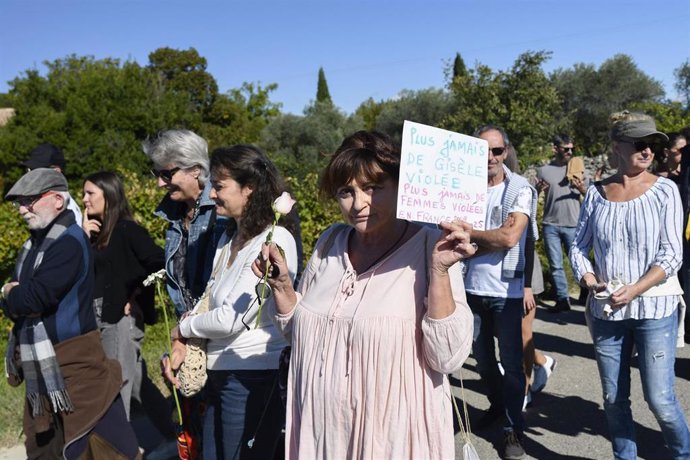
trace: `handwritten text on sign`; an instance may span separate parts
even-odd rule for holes
[[[486,208],[488,144],[485,140],[405,120],[403,128],[397,211],[397,218],[432,223],[459,219],[472,223],[475,229],[484,229]]]

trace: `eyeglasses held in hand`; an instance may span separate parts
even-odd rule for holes
[[[264,301],[270,298],[272,294],[272,290],[269,284],[260,279],[255,286],[255,290],[256,296],[243,315],[241,321],[244,326],[246,330],[250,330],[250,326],[245,321],[247,314],[251,311],[255,304],[262,305]]]
[[[170,169],[159,169],[161,170],[153,169],[150,170],[151,174],[158,178],[159,178],[168,183],[172,181],[173,176],[182,168],[177,167]]]

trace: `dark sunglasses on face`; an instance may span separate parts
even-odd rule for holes
[[[645,141],[637,141],[633,143],[636,152],[641,152],[648,148],[653,152],[655,148],[655,144],[651,142]]]
[[[499,156],[503,155],[506,149],[505,147],[495,147],[489,149],[493,156]]]
[[[560,149],[564,152],[569,152],[567,151],[574,152],[574,148],[572,147],[560,147]]]
[[[157,178],[159,178],[166,182],[171,182],[173,176],[182,168],[177,167],[170,169],[162,169],[158,170],[154,169],[151,169],[151,173]]]

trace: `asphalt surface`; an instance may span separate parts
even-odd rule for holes
[[[550,313],[540,306],[534,326],[536,347],[557,360],[557,366],[543,391],[537,395],[524,413],[528,427],[524,446],[527,453],[526,459],[610,459],[612,455],[602,401],[602,392],[592,344],[584,319],[584,306],[574,306],[572,312]],[[635,421],[638,450],[638,459],[659,460],[670,458],[656,420],[644,400],[636,360],[633,360],[633,368],[631,376],[631,395],[633,416]],[[489,405],[475,368],[476,363],[471,356],[463,367],[464,391],[471,424],[479,418]],[[676,367],[676,395],[687,418],[690,407],[690,344],[677,350]],[[470,438],[481,460],[500,458],[502,439],[502,427],[499,421],[495,426],[483,431],[474,430]],[[459,379],[452,377],[451,382],[455,396],[461,395]],[[456,457],[461,458],[462,440],[461,435],[456,435]],[[462,412],[461,400],[457,400],[460,408]]]
[[[606,436],[607,430],[602,404],[601,388],[590,337],[584,322],[584,307],[574,306],[572,311],[552,315],[540,306],[534,326],[536,347],[557,360],[557,366],[544,390],[534,398],[532,405],[525,412],[528,428],[525,441],[526,459],[607,459],[612,457],[610,444]],[[632,369],[632,408],[636,424],[639,459],[658,460],[670,458],[655,419],[644,401],[637,368]],[[463,368],[464,390],[470,422],[476,421],[488,407],[488,401],[482,393],[483,387],[476,372],[474,359],[470,357]],[[471,433],[471,439],[481,460],[500,458],[502,436],[501,423],[488,429]],[[676,394],[686,415],[690,406],[690,345],[678,350],[676,365]],[[150,452],[162,439],[144,416],[134,411],[133,422],[143,448]],[[25,458],[23,446],[16,446],[11,449],[0,450],[0,460],[16,460]],[[461,395],[459,376],[458,372],[451,377],[451,383],[455,396]],[[464,441],[459,432],[456,436],[456,458],[460,459]],[[463,403],[458,399],[461,412]]]

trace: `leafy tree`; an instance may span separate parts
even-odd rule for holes
[[[47,74],[42,77],[37,70],[29,70],[11,82],[7,97],[9,105],[15,108],[16,114],[0,132],[0,167],[4,168],[5,187],[21,175],[19,164],[37,144],[50,141],[62,149],[66,157],[68,178],[76,179],[98,170],[120,167],[140,174],[148,169],[148,160],[141,150],[141,140],[162,129],[181,128],[191,129],[208,138],[211,146],[258,141],[262,130],[279,112],[279,106],[270,102],[270,93],[276,89],[275,83],[265,86],[248,83],[225,94],[216,94],[215,80],[205,71],[205,61],[193,49],[183,52],[162,48],[151,54],[157,70],[128,61],[123,63],[115,59],[97,60],[90,56],[80,57],[75,55],[45,63]],[[174,67],[172,63],[187,70],[162,71]],[[207,96],[198,97],[205,90]]]
[[[317,103],[326,104],[332,104],[332,100],[330,94],[324,71],[320,66],[318,74],[317,92],[316,99]]]
[[[263,88],[260,84],[244,83],[240,89],[233,89],[226,94],[219,94],[206,114],[199,134],[206,138],[212,148],[224,145],[229,145],[239,143],[257,143],[261,136],[261,131],[266,127],[270,120],[280,114],[280,105],[270,102],[269,95],[277,88],[277,84],[270,84]]]
[[[262,132],[261,144],[273,157],[286,175],[302,178],[309,172],[318,171],[325,163],[325,154],[333,152],[340,144],[344,137],[359,129],[363,129],[362,119],[356,116],[349,117],[332,104],[315,102],[305,109],[303,117],[290,114],[281,115],[272,120]]]
[[[371,130],[376,128],[376,122],[379,115],[388,101],[382,101],[376,102],[373,98],[369,97],[368,99],[361,103],[355,111],[355,116],[361,118],[364,124],[364,129]]]
[[[164,47],[156,50],[149,54],[149,69],[157,74],[163,81],[166,87],[174,91],[188,94],[195,107],[204,111],[210,108],[218,94],[218,87],[215,79],[207,70],[207,62],[205,58],[199,55],[195,48],[180,50]]]
[[[381,110],[376,119],[375,128],[386,133],[395,141],[400,143],[404,119],[437,127],[450,113],[452,98],[445,90],[431,88],[418,91],[404,90],[399,93],[397,98],[387,101],[381,105]]]
[[[662,85],[641,71],[629,55],[619,54],[607,60],[597,69],[591,64],[576,64],[570,69],[558,69],[551,74],[550,78],[563,99],[563,110],[572,117],[575,140],[579,148],[590,154],[601,154],[606,148],[609,115],[616,111],[631,107],[632,105],[660,101],[664,93]]]
[[[653,102],[635,103],[630,105],[629,109],[645,113],[653,117],[655,121],[658,130],[666,133],[673,132],[678,132],[690,125],[690,112],[684,109],[682,104],[676,101],[672,102],[666,101],[662,103],[658,102]]]
[[[7,93],[0,93],[0,108],[6,108],[11,107],[10,103],[10,99]]]
[[[78,178],[95,171],[120,165],[134,171],[144,171],[147,167],[147,159],[141,152],[141,140],[161,129],[173,127],[199,128],[202,119],[189,103],[188,97],[168,90],[153,73],[133,62],[122,63],[114,59],[96,60],[92,57],[73,56],[44,63],[49,70],[44,78],[34,69],[11,81],[8,96],[17,113],[4,128],[0,129],[0,163],[10,181],[18,178],[21,173],[18,163],[27,157],[31,149],[41,142],[51,142],[62,148],[68,164],[67,176]]]
[[[685,59],[687,60],[674,70],[674,74],[676,81],[674,87],[681,97],[686,110],[690,110],[690,59]]]
[[[450,113],[441,124],[444,128],[467,134],[473,133],[479,126],[491,123],[501,126],[505,129],[519,153],[520,163],[525,166],[549,155],[548,142],[552,135],[567,128],[569,119],[562,113],[560,97],[542,69],[543,63],[551,57],[549,52],[540,51],[523,53],[518,57],[509,71],[494,71],[486,65],[478,64],[464,75],[459,75],[450,82],[450,90],[452,97]]]

